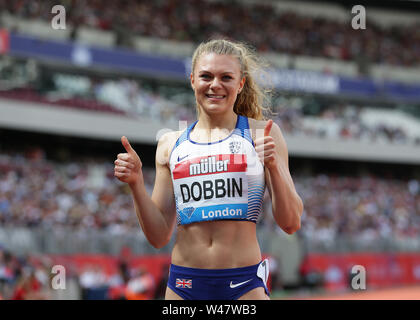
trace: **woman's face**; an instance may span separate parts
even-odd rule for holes
[[[221,55],[213,53],[208,53],[200,56],[197,61],[195,67],[191,75],[191,84],[194,91],[197,103],[200,109],[208,114],[223,113],[233,108],[235,102],[238,94],[242,89],[245,82],[245,77],[241,77],[241,73],[239,61],[234,56],[226,55]]]

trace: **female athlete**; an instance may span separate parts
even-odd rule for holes
[[[265,94],[254,78],[254,72],[260,68],[257,56],[246,45],[226,40],[212,40],[200,44],[193,54],[190,81],[195,94],[198,119],[185,130],[167,133],[159,139],[156,154],[156,175],[154,188],[151,196],[146,192],[142,172],[142,162],[126,137],[120,138],[127,153],[118,154],[114,171],[115,177],[129,185],[134,201],[137,217],[148,241],[156,248],[161,248],[169,243],[175,226],[177,226],[176,240],[172,253],[165,299],[204,299],[208,300],[259,299],[270,299],[266,284],[268,276],[268,260],[263,261],[256,234],[256,222],[262,210],[263,198],[266,186],[271,197],[273,216],[279,227],[290,235],[299,229],[303,205],[292,180],[288,165],[288,150],[279,126],[271,120],[263,120],[263,102]]]

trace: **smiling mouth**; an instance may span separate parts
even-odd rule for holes
[[[207,97],[211,99],[222,99],[226,97],[225,95],[218,95],[210,94],[206,94],[206,98]]]

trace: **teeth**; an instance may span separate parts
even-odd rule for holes
[[[208,95],[208,97],[213,98],[223,98],[223,96],[217,95]]]

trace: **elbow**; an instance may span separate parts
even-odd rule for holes
[[[293,218],[291,222],[282,228],[286,233],[291,235],[297,231],[301,228],[301,218],[303,210],[303,203],[299,197],[297,204],[292,214]]]
[[[151,244],[155,249],[159,249],[163,248],[166,244],[164,243],[160,243],[154,242],[156,243],[151,243]]]
[[[154,241],[149,241],[150,244],[156,249],[160,249],[164,247],[167,243],[160,241],[162,242]]]
[[[300,229],[301,227],[300,218],[299,220],[296,224],[287,226],[282,229],[288,234],[291,235]]]
[[[170,238],[163,238],[159,239],[148,239],[150,244],[156,249],[160,249],[167,245],[170,241]]]
[[[143,228],[143,232],[145,237],[150,245],[154,247],[156,249],[160,249],[167,245],[170,241],[172,236],[172,233],[170,229],[166,229],[162,228],[158,230],[150,230]]]

